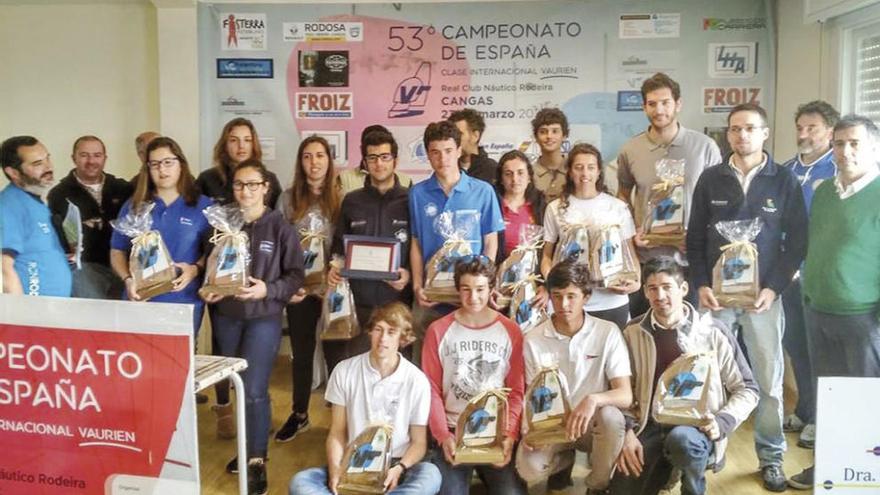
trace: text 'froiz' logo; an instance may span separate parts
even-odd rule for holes
[[[422,115],[424,110],[431,87],[430,85],[431,75],[431,62],[422,62],[420,66],[414,75],[403,80],[398,84],[393,97],[393,104],[388,113],[388,118],[401,118]]]
[[[715,70],[720,73],[745,74],[748,64],[749,46],[737,46],[721,45],[716,50],[716,55]]]

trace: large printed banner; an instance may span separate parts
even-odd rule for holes
[[[401,169],[422,176],[430,170],[422,141],[424,126],[462,108],[475,108],[485,117],[488,126],[481,143],[492,157],[516,148],[537,157],[530,121],[541,107],[561,107],[571,123],[569,143],[584,141],[596,144],[608,160],[614,158],[621,144],[647,127],[639,89],[643,80],[661,70],[681,82],[684,103],[682,120],[686,125],[722,139],[727,111],[738,103],[757,102],[772,110],[774,79],[765,1],[735,0],[724,2],[673,0],[660,5],[634,1],[564,0],[559,1],[367,4],[199,4],[200,53],[203,121],[202,152],[208,157],[224,123],[239,115],[255,121],[267,162],[285,183],[292,178],[296,147],[303,136],[317,133],[329,139],[338,165],[355,166],[360,161],[359,139],[363,127],[379,123],[393,131],[400,145]]]
[[[185,305],[140,303],[0,295],[0,494],[199,494],[192,368],[191,308]]]

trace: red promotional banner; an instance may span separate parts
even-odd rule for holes
[[[115,475],[127,475],[144,479],[160,478],[184,403],[191,364],[190,335],[176,335],[22,325],[4,322],[0,324],[0,494],[34,493],[99,494],[112,492],[109,480]]]

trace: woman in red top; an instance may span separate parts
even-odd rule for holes
[[[538,225],[542,224],[546,204],[542,193],[535,187],[533,167],[525,154],[517,150],[513,150],[506,153],[501,157],[497,171],[496,190],[498,195],[505,224],[505,230],[500,233],[498,263],[504,260],[519,242],[519,234],[523,225],[532,224]]]

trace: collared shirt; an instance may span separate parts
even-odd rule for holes
[[[838,169],[833,159],[833,150],[830,149],[819,158],[809,164],[803,163],[800,153],[783,165],[790,168],[797,178],[802,190],[808,215],[809,214],[813,196],[815,191],[825,180],[834,178]]]
[[[519,243],[520,233],[524,225],[538,224],[531,203],[527,202],[522,205],[515,211],[508,206],[505,201],[501,200],[501,207],[505,225],[505,230],[503,252],[508,256]]]
[[[593,317],[585,312],[583,325],[573,336],[569,337],[556,331],[550,317],[527,333],[524,340],[524,352],[526,375],[526,383],[530,384],[542,367],[557,365],[568,385],[570,403],[573,408],[588,395],[609,390],[611,379],[632,375],[627,348],[619,328],[613,323]]]
[[[870,184],[873,180],[877,178],[880,173],[876,167],[870,167],[866,173],[861,177],[847,186],[844,186],[840,180],[840,176],[834,178],[835,190],[842,201],[853,196]]]
[[[370,174],[365,169],[359,166],[355,166],[341,171],[338,175],[341,186],[341,190],[343,197],[349,193],[365,186],[365,181]],[[412,178],[403,172],[395,171],[395,174],[401,186],[408,188],[412,186]]]
[[[683,353],[678,343],[678,335],[679,331],[684,331],[689,328],[692,323],[690,316],[690,308],[685,303],[683,317],[675,325],[669,326],[664,326],[657,321],[654,311],[650,311],[651,318],[652,336],[654,341],[656,356],[655,360],[654,381],[652,384],[652,391],[656,389],[657,382],[662,373]]]
[[[352,441],[367,427],[380,422],[392,424],[392,457],[402,457],[411,443],[410,426],[427,426],[431,403],[430,386],[426,377],[420,369],[400,355],[398,367],[388,376],[383,378],[370,362],[369,351],[340,362],[334,369],[328,381],[325,398],[330,403],[345,407],[348,441]]]
[[[151,212],[152,223],[151,229],[159,232],[173,261],[190,264],[194,264],[202,257],[206,238],[210,235],[211,227],[202,211],[214,202],[207,197],[200,195],[195,205],[187,205],[182,195],[167,206],[158,196],[153,198],[154,206]],[[197,276],[181,291],[162,294],[150,299],[156,302],[168,302],[193,303],[200,302],[197,292],[202,282],[202,276]],[[111,239],[111,248],[127,252],[131,249],[131,238],[114,229]],[[118,218],[124,218],[132,208],[130,199],[123,205]]]
[[[51,220],[50,210],[38,197],[10,183],[0,193],[0,211],[3,217],[0,223],[0,240],[3,253],[14,257],[14,267],[22,286],[24,294],[33,295],[67,297],[71,296],[72,280],[71,268],[68,263],[60,240]]]
[[[731,154],[728,163],[733,170],[735,175],[743,190],[743,194],[747,194],[750,186],[753,180],[765,166],[767,162],[767,155],[763,154],[763,160],[761,164],[752,168],[749,172],[745,174],[735,165],[734,160],[735,155]]]
[[[469,167],[466,169],[461,169],[470,176],[485,181],[494,186],[497,178],[497,162],[489,157],[482,146],[479,146],[477,154],[470,155]]]
[[[535,187],[544,194],[547,204],[561,196],[566,180],[566,175],[567,169],[564,163],[558,168],[554,169],[549,168],[542,164],[540,160],[536,160],[534,166],[534,177]]]
[[[102,173],[101,181],[96,184],[88,184],[82,181],[74,170],[73,174],[77,181],[84,189],[96,202],[100,207],[102,202],[102,191],[105,181],[105,177]]]
[[[448,196],[439,184],[436,174],[432,174],[429,178],[413,186],[410,192],[410,217],[412,237],[418,242],[425,262],[439,250],[445,240],[442,232],[443,228],[435,223],[441,213],[450,212],[456,225],[470,242],[473,253],[478,254],[482,252],[483,235],[504,230],[504,223],[497,197],[492,187],[487,183],[463,174]]]

